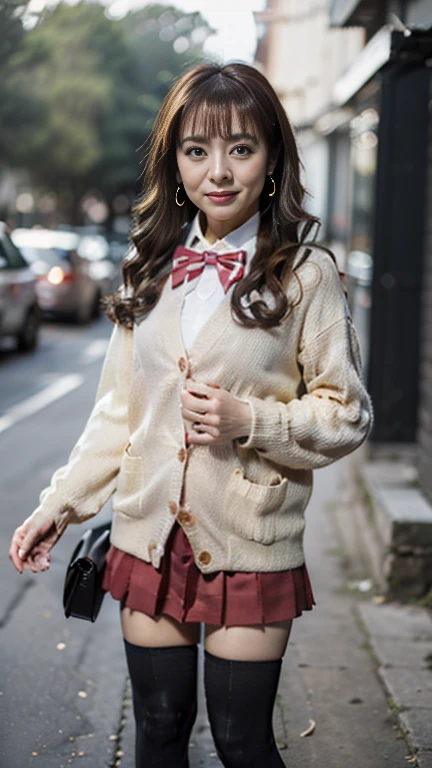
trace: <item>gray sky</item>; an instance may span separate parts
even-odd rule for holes
[[[267,0],[157,0],[163,5],[173,5],[187,12],[200,11],[212,27],[219,32],[207,40],[203,49],[208,53],[215,54],[222,60],[239,59],[252,63],[256,47],[256,29],[252,11],[265,8]],[[109,13],[114,17],[120,17],[126,14],[128,10],[143,8],[147,3],[142,0],[103,0],[103,4],[109,9]],[[55,5],[58,0],[31,0],[29,10],[36,12],[48,5]],[[74,4],[78,0],[67,0],[70,4]]]

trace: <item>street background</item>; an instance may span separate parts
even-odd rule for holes
[[[63,768],[76,762],[89,768],[133,768],[134,726],[117,602],[107,595],[95,624],[63,616],[62,595],[65,572],[72,551],[87,526],[70,526],[52,551],[50,569],[43,574],[17,573],[7,556],[13,531],[33,510],[56,468],[65,463],[91,412],[112,324],[97,309],[101,298],[122,283],[121,262],[127,250],[131,208],[138,192],[144,147],[162,99],[176,76],[197,61],[241,59],[259,68],[275,87],[295,130],[309,194],[306,206],[323,221],[317,238],[333,249],[348,284],[350,307],[361,345],[365,381],[374,406],[375,425],[365,445],[339,462],[314,473],[314,491],[306,513],[305,554],[317,605],[294,622],[283,666],[274,715],[275,734],[286,765],[335,768],[432,767],[432,155],[432,0],[275,0],[200,2],[147,3],[136,0],[61,2],[55,0],[0,0],[0,490],[2,499],[0,581],[0,761],[1,768]],[[202,679],[203,647],[200,643],[199,712],[190,743],[191,768],[219,766],[207,719]],[[109,520],[112,510],[109,502],[95,522]]]

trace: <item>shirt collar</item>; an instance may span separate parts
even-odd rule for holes
[[[201,211],[198,211],[193,221],[185,246],[200,250],[212,250],[216,251],[244,249],[247,253],[247,263],[253,255],[256,245],[256,241],[260,220],[260,213],[259,211],[254,214],[241,225],[210,246],[203,233],[201,225]]]

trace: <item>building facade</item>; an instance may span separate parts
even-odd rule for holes
[[[432,146],[431,142],[432,0],[393,1],[389,0],[269,0],[267,9],[255,15],[265,30],[257,51],[257,64],[276,88],[294,128],[305,169],[305,184],[311,195],[307,206],[323,220],[319,238],[334,249],[341,269],[348,273],[351,309],[360,336],[367,382],[375,407],[375,425],[369,442],[415,453],[423,486],[432,500],[432,251],[431,232]]]

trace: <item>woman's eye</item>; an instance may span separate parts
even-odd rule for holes
[[[246,145],[239,145],[234,148],[235,149],[247,150],[247,153],[243,152],[240,156],[242,156],[246,154],[251,154],[252,152],[251,148]]]
[[[246,145],[238,145],[231,151],[238,150],[242,151],[237,155],[241,157],[252,153],[252,149]],[[193,157],[201,157],[204,155],[198,154],[200,155],[192,154],[194,152],[204,152],[203,148],[195,147],[190,147],[186,152],[187,156],[191,155]]]
[[[196,147],[191,147],[186,151],[186,155],[191,155],[192,152],[196,151],[201,152],[203,151],[202,148]],[[192,155],[195,157],[196,157],[196,155]],[[197,156],[200,157],[200,155]]]

